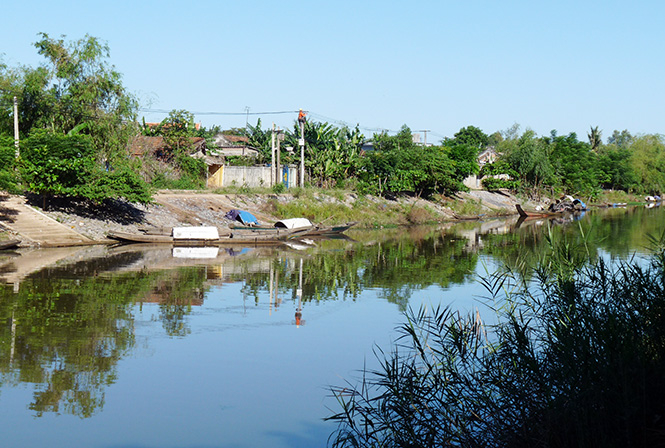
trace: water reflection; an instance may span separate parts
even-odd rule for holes
[[[393,308],[404,311],[411,299],[427,289],[441,291],[473,282],[481,256],[515,268],[526,259],[536,260],[553,234],[579,245],[594,255],[603,253],[622,258],[649,246],[648,234],[662,234],[662,209],[630,208],[590,212],[578,223],[542,220],[498,220],[431,227],[352,232],[353,240],[320,241],[314,246],[291,248],[196,248],[209,250],[187,250],[183,248],[133,246],[77,248],[21,251],[3,256],[0,260],[0,337],[0,390],[29,384],[33,396],[27,406],[32,415],[69,414],[85,418],[96,416],[104,409],[108,390],[122,374],[120,362],[137,351],[137,319],[151,309],[164,337],[177,340],[194,339],[197,327],[212,309],[223,309],[206,328],[218,329],[220,325],[239,326],[249,313],[263,313],[265,318],[284,315],[285,303],[292,307],[286,323],[304,337],[312,326],[323,326],[321,317],[312,321],[312,314],[325,303],[352,303],[366,301],[374,295]],[[350,334],[341,334],[333,329],[342,344],[354,344],[356,328],[343,327]],[[242,304],[244,316],[232,321],[231,309]],[[255,320],[253,325],[274,328],[275,320]],[[353,321],[351,307],[334,322]],[[222,295],[231,287],[241,295]]]

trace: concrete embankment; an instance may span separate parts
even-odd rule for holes
[[[59,247],[89,245],[98,243],[49,217],[40,211],[27,204],[25,198],[20,196],[2,196],[0,200],[0,221],[5,228],[20,238],[23,245],[33,245],[43,247]]]

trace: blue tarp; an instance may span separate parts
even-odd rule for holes
[[[252,224],[257,225],[258,221],[256,217],[250,213],[246,211],[233,209],[228,212],[224,217],[231,220],[237,220],[243,224],[248,225]]]

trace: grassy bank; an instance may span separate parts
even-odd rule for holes
[[[218,194],[238,195],[249,199],[254,198],[257,203],[258,211],[279,219],[294,217],[305,217],[316,223],[338,223],[352,221],[359,222],[358,226],[367,228],[425,224],[482,216],[504,216],[515,212],[511,205],[501,210],[487,208],[481,200],[465,199],[458,197],[435,196],[428,200],[410,196],[402,196],[389,199],[367,195],[360,195],[352,191],[331,189],[327,190],[311,188],[293,188],[284,193],[276,194],[269,189],[226,188],[214,191]]]

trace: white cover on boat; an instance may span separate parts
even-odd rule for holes
[[[286,219],[279,221],[274,224],[274,227],[281,228],[294,229],[304,227],[311,227],[312,223],[308,219],[304,218],[289,218],[291,219]]]
[[[219,235],[218,231],[216,227],[208,226],[201,226],[199,227],[192,226],[188,227],[174,227],[172,231],[172,235],[174,239],[203,240],[214,240],[219,239]]]

